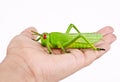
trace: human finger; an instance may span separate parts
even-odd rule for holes
[[[112,27],[108,26],[105,27],[97,31],[97,33],[99,33],[103,35],[104,37],[106,35],[114,32],[114,29]]]

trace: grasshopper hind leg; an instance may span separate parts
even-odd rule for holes
[[[93,50],[104,51],[106,50],[103,48],[97,48],[92,44],[90,43],[88,39],[81,34],[81,33],[74,24],[70,24],[68,28],[67,29],[66,34],[69,34],[72,28],[74,28],[78,34],[78,36],[77,36],[72,40],[68,43],[63,46],[67,46],[78,39],[79,37],[80,39],[80,37],[88,43],[88,45],[90,45]]]
[[[74,24],[70,24],[67,29],[66,31],[67,35],[71,30],[73,27],[79,34],[80,32]]]
[[[103,48],[97,48],[98,51],[105,51],[105,49]]]

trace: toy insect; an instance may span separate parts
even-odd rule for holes
[[[103,50],[103,51],[106,50],[102,48],[98,48],[94,46],[95,43],[101,40],[103,36],[101,34],[97,33],[82,33],[78,30],[74,24],[70,24],[65,33],[57,32],[53,32],[49,33],[45,32],[42,34],[37,33],[39,32],[32,31],[34,35],[38,35],[38,39],[37,37],[36,41],[40,41],[41,40],[42,47],[43,46],[47,47],[47,48],[50,54],[52,53],[52,48],[60,48],[63,52],[64,53],[68,52],[67,51],[66,49],[70,48],[85,49],[90,48],[94,50],[100,50],[98,51]],[[70,33],[70,32],[73,27],[77,32],[78,33]]]

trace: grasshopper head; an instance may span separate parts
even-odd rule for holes
[[[41,44],[44,46],[46,46],[49,41],[49,34],[45,32],[44,32],[41,37]]]
[[[39,38],[34,41],[40,41],[41,38],[41,44],[44,46],[46,46],[49,41],[49,34],[46,32],[42,33],[44,34],[39,34],[38,32],[32,31],[33,33],[33,35],[37,35],[38,37]]]

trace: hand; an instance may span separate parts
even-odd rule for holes
[[[13,38],[8,47],[7,51],[7,55],[5,59],[2,63],[1,67],[1,69],[3,65],[5,67],[9,70],[7,71],[12,71],[13,74],[12,75],[17,77],[18,75],[18,78],[24,80],[24,81],[22,81],[18,80],[15,78],[17,81],[13,81],[11,82],[18,82],[18,81],[22,82],[26,81],[29,82],[56,82],[70,75],[84,67],[90,64],[95,60],[100,57],[110,49],[110,47],[111,43],[115,41],[116,38],[114,34],[112,34],[113,32],[113,28],[109,27],[104,27],[104,28],[98,31],[98,33],[100,33],[104,36],[102,40],[95,45],[98,47],[103,48],[106,50],[104,51],[95,51],[91,49],[85,49],[81,50],[75,49],[70,49],[70,53],[60,54],[60,50],[58,49],[53,49],[53,53],[54,52],[52,55],[48,54],[47,50],[46,48],[41,46],[38,42],[31,40],[36,38],[32,35],[31,30],[36,31],[36,29],[34,28],[29,28],[25,30],[20,34]],[[5,70],[4,68],[3,70]],[[9,76],[8,78],[10,78]]]

